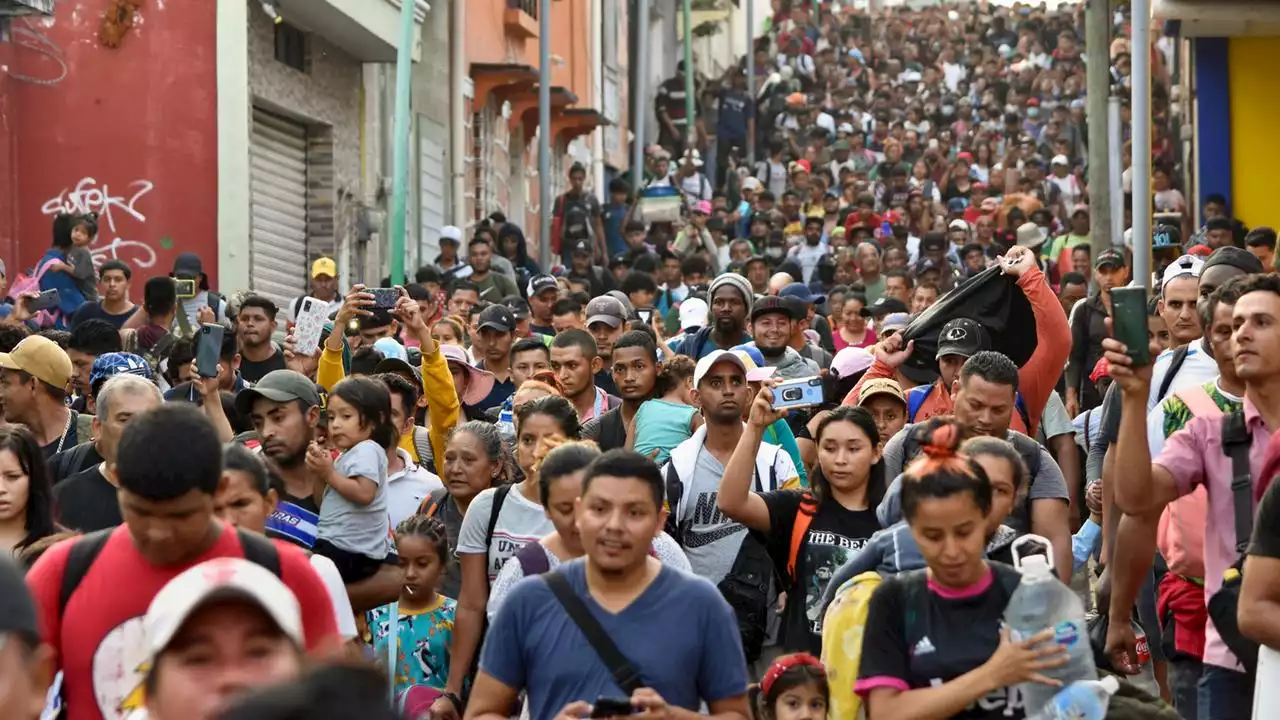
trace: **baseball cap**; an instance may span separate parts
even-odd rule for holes
[[[1069,159],[1064,155],[1057,155],[1052,157],[1051,162],[1050,161],[1051,166],[1056,165],[1062,165],[1069,166],[1070,164]]]
[[[965,232],[969,232],[969,225],[965,220],[957,218],[951,221],[948,226],[948,230],[957,230]],[[923,238],[922,240],[922,247],[923,245]]]
[[[269,372],[254,385],[241,391],[235,398],[236,411],[249,418],[253,403],[259,397],[265,398],[273,402],[283,403],[301,399],[308,408],[321,405],[321,400],[315,384],[305,376],[293,370],[281,369]]]
[[[682,330],[687,330],[704,327],[708,324],[709,308],[705,301],[696,297],[691,297],[682,302],[679,307],[680,326]]]
[[[39,335],[33,335],[22,339],[10,353],[0,353],[0,368],[23,371],[45,383],[58,389],[65,390],[74,372],[73,364],[66,352],[55,342]]]
[[[515,332],[516,320],[511,310],[504,305],[496,304],[489,306],[482,310],[477,319],[477,330],[491,329],[507,333]]]
[[[984,349],[987,344],[985,340],[985,331],[980,324],[970,318],[956,318],[946,323],[941,329],[938,339],[938,349],[935,357],[939,358],[949,355],[957,355],[965,357],[969,357]]]
[[[1260,260],[1247,250],[1233,246],[1226,246],[1214,250],[1201,269],[1201,273],[1207,272],[1211,267],[1222,265],[1233,267],[1248,274],[1264,273],[1264,269]]]
[[[120,374],[130,374],[137,375],[154,382],[154,373],[149,363],[143,358],[135,354],[120,352],[112,352],[100,355],[95,358],[90,370],[89,384],[91,393],[96,394],[97,390],[107,379]]]
[[[876,317],[893,313],[909,313],[909,308],[900,300],[894,297],[882,296],[873,303],[862,308],[860,315],[864,317]]]
[[[571,251],[574,254],[580,254],[592,255],[593,251],[590,243],[586,240],[579,240],[572,246]]]
[[[460,245],[463,235],[461,229],[456,226],[449,225],[441,228],[439,235],[440,241],[449,241]]]
[[[777,367],[764,365],[763,356],[756,347],[745,345],[733,347],[729,352],[737,356],[742,360],[745,367],[746,378],[747,382],[763,382],[773,377]]]
[[[856,347],[847,347],[836,353],[832,361],[830,369],[840,378],[847,378],[868,369],[874,361],[873,355],[866,348]]]
[[[882,334],[892,331],[902,331],[910,324],[911,318],[909,313],[896,312],[885,315],[881,323],[880,330]]]
[[[821,304],[826,300],[826,295],[814,295],[808,286],[803,283],[797,282],[793,282],[783,287],[779,293],[779,297],[788,297],[795,298],[806,304]]]
[[[1127,266],[1127,262],[1123,253],[1119,249],[1111,248],[1100,253],[1094,263],[1094,268],[1097,269],[1107,266],[1117,267],[1122,268]]]
[[[556,278],[551,275],[547,274],[538,274],[530,278],[527,287],[527,296],[532,297],[548,290],[560,291]]]
[[[753,305],[750,317],[752,322],[763,316],[771,314],[781,314],[791,319],[796,319],[795,308],[783,296],[765,296],[756,301]]]
[[[951,198],[947,204],[948,211],[954,213],[963,212],[966,208],[966,203],[964,199],[960,198]]]
[[[877,396],[889,396],[906,405],[905,396],[898,382],[890,378],[876,378],[864,382],[858,395],[856,404],[861,407],[871,398]]]
[[[628,315],[626,308],[621,301],[611,296],[604,295],[592,299],[586,307],[587,327],[597,322],[603,322],[614,328],[618,328],[626,322]]]
[[[1183,255],[1167,266],[1162,276],[1161,285],[1166,286],[1174,279],[1185,276],[1196,278],[1200,276],[1205,262],[1202,258],[1192,255]]]
[[[402,373],[411,376],[415,380],[417,384],[421,384],[421,371],[410,362],[406,350],[404,358],[387,355],[376,364],[374,371],[377,374],[387,373],[398,374]],[[392,340],[389,338],[383,338],[386,340]],[[379,346],[375,342],[375,348]]]
[[[701,381],[716,363],[727,362],[733,364],[746,375],[748,369],[742,356],[726,350],[718,349],[698,360],[696,365],[693,379],[695,388],[699,385]]]
[[[705,200],[700,200],[693,205],[693,212],[697,214],[710,215],[712,210],[711,203]]]
[[[763,183],[757,178],[753,176],[744,179],[741,184],[740,189],[746,191],[759,191],[763,189]]]
[[[222,557],[212,559],[189,568],[168,582],[154,597],[143,619],[143,626],[148,654],[152,659],[161,654],[191,616],[207,604],[221,600],[238,600],[257,606],[277,625],[283,634],[301,648],[305,645],[301,609],[296,596],[273,572],[247,559],[234,557]]]
[[[321,257],[313,262],[311,272],[311,277],[327,276],[332,277],[337,277],[337,268],[336,263],[333,259],[326,257]]]
[[[34,646],[40,642],[40,633],[34,601],[24,581],[23,572],[11,557],[0,557],[0,635],[9,634],[16,634]]]
[[[503,298],[502,303],[511,313],[513,317],[517,320],[528,318],[530,314],[530,308],[528,302],[519,296],[510,296]]]
[[[1152,249],[1159,249],[1182,246],[1181,231],[1175,226],[1166,224],[1162,224],[1157,226],[1153,232],[1152,239]]]
[[[192,279],[200,277],[202,273],[202,264],[198,254],[191,252],[185,252],[178,255],[175,259],[172,274],[176,278],[183,278]]]

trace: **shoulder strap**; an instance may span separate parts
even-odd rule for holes
[[[486,532],[485,546],[488,547],[492,544],[493,535],[504,503],[512,488],[510,484],[499,487],[495,492],[491,512]]]
[[[1193,417],[1211,417],[1222,413],[1219,408],[1203,385],[1195,385],[1173,393],[1173,396],[1181,400],[1191,412]]]
[[[1025,401],[1020,391],[1015,393],[1015,407],[1021,418],[1025,427],[1029,434],[1032,427],[1030,420],[1029,415]]]
[[[819,508],[816,498],[806,490],[802,495],[797,511],[791,534],[787,567],[788,578],[796,579],[797,562],[800,549],[804,543],[813,518]]]
[[[1231,488],[1233,501],[1236,547],[1237,553],[1244,554],[1250,539],[1252,530],[1253,510],[1252,485],[1249,458],[1251,438],[1245,423],[1244,410],[1237,410],[1229,414],[1223,416],[1221,432],[1223,451],[1231,460],[1232,472]]]
[[[681,528],[679,506],[683,493],[683,485],[676,471],[673,458],[669,458],[665,478],[665,502],[668,512],[666,527],[666,532],[681,545],[683,546]]]
[[[69,600],[101,552],[115,528],[108,528],[81,537],[74,542],[69,552],[60,587],[59,606],[59,618],[63,616]]]
[[[1187,358],[1190,345],[1186,345],[1176,348],[1172,356],[1170,365],[1166,374],[1162,380],[1156,399],[1158,401],[1163,399],[1168,391],[1175,377]]]
[[[524,577],[530,577],[548,572],[551,567],[545,551],[539,542],[535,541],[524,545],[515,555],[520,565]]]
[[[282,577],[279,551],[273,543],[264,536],[237,528],[237,533],[245,559],[270,571],[277,577]]]
[[[645,685],[643,679],[615,644],[562,574],[558,572],[543,573],[542,577],[573,622],[582,632],[602,662],[606,665],[615,681],[628,697]]]
[[[936,385],[932,383],[924,386],[917,386],[910,389],[908,393],[907,422],[912,423],[916,422],[916,415]]]
[[[436,517],[439,513],[444,501],[447,496],[447,490],[440,489],[433,492],[421,502],[417,512],[432,517]]]

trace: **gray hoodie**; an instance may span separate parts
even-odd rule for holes
[[[776,368],[776,375],[785,380],[790,380],[813,377],[820,375],[820,369],[817,363],[804,357],[797,351],[791,347],[787,347],[781,358],[777,360],[765,357],[766,364]]]

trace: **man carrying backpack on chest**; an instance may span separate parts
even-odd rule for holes
[[[603,222],[603,210],[598,199],[584,189],[586,170],[582,164],[575,162],[568,172],[570,188],[554,202],[552,241],[554,251],[561,253],[563,266],[571,266],[573,248],[585,241],[592,250],[592,262],[603,265],[608,257],[605,245],[605,232]],[[549,259],[543,259],[549,268]]]

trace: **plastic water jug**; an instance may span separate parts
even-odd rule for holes
[[[515,429],[513,419],[513,411],[504,405],[500,411],[496,426],[502,438],[514,447],[515,435]]]
[[[1014,592],[1005,610],[1004,621],[1011,628],[1014,641],[1031,637],[1047,629],[1053,629],[1053,641],[1067,651],[1068,662],[1063,666],[1041,671],[1043,675],[1062,681],[1063,686],[1080,681],[1096,681],[1098,677],[1089,640],[1084,606],[1079,597],[1053,574],[1053,550],[1050,541],[1040,536],[1026,535],[1016,540],[1012,546],[1014,565],[1022,575],[1021,582]],[[1051,701],[1059,689],[1046,684],[1031,682],[1018,685],[1027,716],[1032,717]],[[1032,541],[1046,547],[1046,555],[1022,555],[1025,548]]]
[[[1099,681],[1081,681],[1075,682],[1061,689],[1037,715],[1031,716],[1033,720],[1104,720],[1111,696],[1115,694],[1119,687],[1119,681],[1114,676],[1108,676]]]

